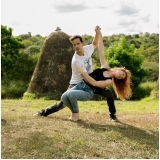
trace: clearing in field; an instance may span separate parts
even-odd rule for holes
[[[109,113],[105,101],[95,101],[79,102],[80,112],[80,120],[77,122],[72,122],[68,120],[70,113],[70,109],[66,108],[56,113],[52,114],[47,117],[33,117],[33,114],[45,107],[57,101],[31,100],[2,100],[2,123],[2,139],[1,144],[2,148],[1,157],[3,159],[77,159],[75,158],[84,159],[154,159],[158,159],[159,150],[158,109],[158,100],[149,100],[145,99],[140,101],[115,101],[117,110],[117,116],[120,121],[119,123],[109,121]]]

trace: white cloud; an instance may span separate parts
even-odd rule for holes
[[[47,36],[56,29],[57,25],[66,33],[70,35],[77,34],[83,34],[94,35],[94,26],[99,25],[102,29],[103,35],[108,35],[122,33],[128,34],[128,33],[132,34],[142,32],[150,32],[159,33],[159,0],[110,0],[83,0],[79,1],[73,0],[1,0],[1,24],[13,28],[13,35],[17,35],[24,34],[30,32],[34,35],[39,34],[43,36]]]

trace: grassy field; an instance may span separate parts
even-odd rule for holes
[[[117,116],[120,122],[113,122],[109,121],[109,115],[108,108],[105,101],[95,101],[79,102],[80,114],[80,120],[77,122],[72,122],[68,120],[70,113],[68,107],[47,117],[33,117],[33,114],[45,107],[58,101],[30,100],[2,100],[2,109],[1,114],[2,118],[1,133],[1,158],[4,159],[105,159],[159,159],[159,131],[158,129],[159,125],[158,100],[147,98],[140,101],[115,101],[117,112]]]

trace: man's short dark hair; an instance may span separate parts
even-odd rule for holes
[[[81,43],[82,41],[83,43],[83,40],[81,36],[79,35],[75,35],[69,38],[70,42],[71,42],[75,39],[79,38]]]

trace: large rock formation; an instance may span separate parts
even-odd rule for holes
[[[40,97],[49,97],[49,99],[60,99],[62,93],[66,91],[69,85],[69,81],[71,77],[71,60],[74,53],[74,51],[72,45],[69,40],[69,36],[65,33],[60,30],[61,29],[56,29],[56,31],[51,33],[46,39],[43,44],[42,50],[33,74],[26,93],[25,92],[24,96],[30,95],[34,93]]]

